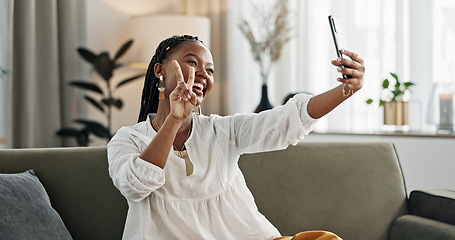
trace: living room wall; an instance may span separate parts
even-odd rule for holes
[[[130,39],[128,26],[131,18],[138,14],[153,13],[157,11],[161,14],[170,13],[175,13],[175,1],[168,1],[160,3],[157,1],[143,1],[142,8],[137,8],[131,7],[122,11],[119,8],[123,6],[121,1],[91,0],[86,2],[86,15],[87,43],[86,47],[97,53],[103,51],[107,51],[113,55],[120,47],[123,44]],[[120,88],[115,94],[125,102],[121,110],[114,109],[112,117],[112,129],[116,130],[123,126],[127,126],[135,124],[139,115],[140,103],[144,78],[143,77]],[[145,73],[145,69],[135,69],[125,66],[116,70],[112,80],[114,83],[137,74]],[[94,118],[101,122],[106,122],[105,117],[97,109],[89,107],[87,115],[91,118]],[[96,140],[90,145],[102,145],[107,144],[105,140],[94,138]],[[97,74],[92,71],[91,76],[91,81],[103,81]],[[120,61],[127,64],[130,60],[130,55],[127,53]]]

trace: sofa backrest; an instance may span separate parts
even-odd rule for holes
[[[239,163],[248,185],[254,196],[259,209],[284,235],[292,235],[300,231],[321,229],[334,232],[346,239],[352,240],[359,239],[386,239],[392,222],[399,216],[407,213],[406,206],[406,192],[399,162],[393,144],[384,142],[352,143],[320,143],[302,142],[285,150],[272,152],[243,155]],[[15,173],[33,169],[46,189],[52,204],[62,218],[69,231],[75,240],[108,239],[121,239],[127,211],[127,202],[114,186],[108,174],[106,151],[106,147],[86,147],[80,148],[14,149],[0,151],[0,173]]]
[[[352,240],[358,239],[379,240],[384,240],[388,238],[389,230],[393,220],[407,212],[406,201],[406,191],[400,165],[393,144],[384,142],[350,143],[345,142],[327,143],[302,142],[285,150],[265,153],[242,155],[239,164],[248,185],[254,196],[259,209],[280,231],[284,235],[292,235],[299,232],[309,230],[325,230],[333,232],[345,239]]]
[[[74,240],[121,239],[127,212],[127,201],[114,186],[108,174],[108,167],[105,147],[83,147],[79,148],[14,149],[0,150],[0,173],[16,173],[25,171],[29,169],[34,169],[36,174],[45,188],[51,200],[51,204],[61,217]]]

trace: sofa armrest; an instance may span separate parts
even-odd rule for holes
[[[391,228],[390,233],[389,240],[413,240],[417,239],[422,240],[449,239],[455,239],[455,226],[453,225],[433,220],[426,218],[413,215],[404,215],[395,220]]]
[[[450,224],[455,226],[455,191],[445,190],[415,190],[410,193],[409,204],[408,204],[410,213],[414,215]]]

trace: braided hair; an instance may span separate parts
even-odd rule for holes
[[[139,115],[138,122],[145,121],[149,113],[156,113],[158,108],[159,99],[158,98],[159,93],[158,88],[159,79],[155,76],[154,67],[156,63],[163,63],[163,60],[168,56],[169,50],[173,48],[183,42],[190,41],[196,41],[202,43],[196,36],[182,35],[184,36],[173,36],[162,41],[157,48],[154,55],[151,60],[148,67],[145,79],[142,93],[140,114]]]

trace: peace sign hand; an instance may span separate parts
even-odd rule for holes
[[[170,99],[170,104],[171,108],[170,115],[176,118],[185,119],[193,110],[197,104],[196,95],[193,91],[193,87],[195,76],[195,70],[192,66],[190,69],[188,78],[187,83],[185,83],[183,74],[180,65],[175,59],[172,63],[174,65],[176,72],[177,85],[175,89],[171,93],[169,97]]]

